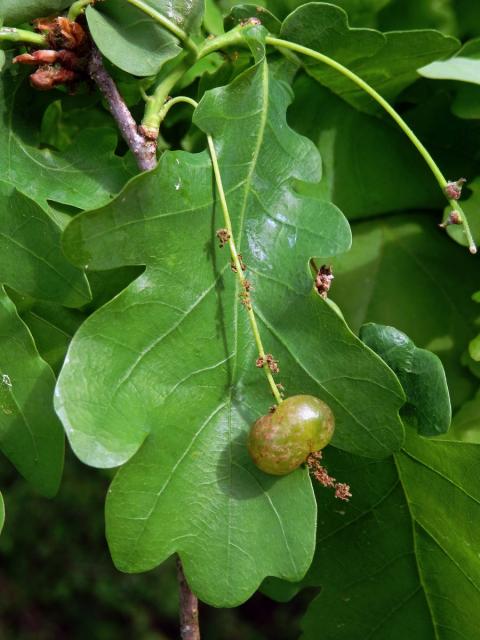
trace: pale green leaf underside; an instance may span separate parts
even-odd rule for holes
[[[53,392],[56,380],[49,366],[40,357],[28,329],[18,316],[15,307],[2,288],[0,294],[0,450],[6,455],[28,482],[44,495],[53,496],[58,489],[63,467],[64,438],[61,426],[53,408]]]
[[[475,84],[480,84],[480,37],[468,42],[452,57],[446,60],[435,61],[430,64],[418,69],[418,73],[422,76],[427,78],[441,80],[452,80]]]
[[[271,478],[255,468],[246,451],[245,438],[249,424],[273,403],[265,379],[255,366],[256,355],[246,315],[238,303],[238,293],[226,250],[219,250],[215,230],[224,226],[213,188],[209,154],[164,153],[156,170],[133,179],[112,205],[78,216],[65,231],[65,249],[77,263],[88,262],[93,269],[106,269],[125,264],[147,264],[146,272],[117,297],[85,322],[72,342],[56,393],[56,406],[77,456],[95,466],[113,466],[126,463],[116,476],[107,499],[107,533],[114,561],[124,571],[140,571],[153,567],[177,550],[181,555],[189,582],[201,599],[219,606],[235,605],[249,597],[267,574],[298,580],[311,560],[315,527],[315,508],[310,482],[304,469],[282,478]],[[319,178],[319,158],[312,144],[289,129],[284,115],[291,96],[288,87],[271,74],[263,60],[228,86],[207,93],[194,117],[197,125],[214,136],[238,243],[255,289],[253,295],[267,349],[279,357],[287,393],[312,392],[328,400],[338,417],[337,445],[384,457],[402,444],[403,434],[397,412],[403,401],[401,388],[387,367],[349,332],[342,320],[313,292],[307,258],[324,249],[333,254],[348,249],[350,238],[347,222],[333,205],[298,196],[291,186],[292,177],[311,181]],[[375,392],[377,413],[366,405]]]

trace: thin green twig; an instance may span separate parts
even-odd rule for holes
[[[164,117],[161,115],[165,104],[170,92],[190,67],[192,62],[192,57],[188,56],[183,60],[158,84],[152,95],[144,96],[146,103],[144,115],[142,121],[142,129],[149,137],[154,138],[158,137],[159,126]]]
[[[247,290],[246,287],[247,280],[244,275],[243,268],[235,243],[233,230],[227,202],[225,194],[216,152],[213,140],[211,136],[207,134],[207,139],[216,183],[228,238],[227,240],[235,273],[239,283],[240,290],[243,292]],[[254,339],[257,347],[259,357],[263,362],[262,368],[265,374],[273,395],[279,405],[282,401],[281,395],[266,361],[266,354],[261,337],[251,301],[245,305]],[[183,102],[189,104],[195,109],[198,105],[197,101],[185,96],[179,96],[174,98],[165,104],[161,112],[161,121],[165,118],[169,110],[175,105]]]
[[[40,47],[46,47],[48,43],[46,39],[42,34],[27,30],[7,27],[0,27],[0,41],[7,41],[30,44]]]
[[[78,0],[71,5],[67,15],[67,18],[72,21],[75,21],[80,14],[83,13],[87,6],[93,4],[97,0]]]

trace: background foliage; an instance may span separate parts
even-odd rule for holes
[[[0,540],[0,635],[5,638],[176,638],[177,597],[172,552],[180,552],[190,583],[202,599],[216,607],[247,603],[235,609],[202,608],[202,625],[205,638],[326,638],[334,640],[475,637],[480,621],[478,446],[480,442],[478,259],[468,254],[461,229],[440,230],[444,197],[414,148],[367,96],[332,70],[304,57],[287,60],[265,46],[266,29],[256,24],[245,30],[248,49],[199,61],[182,80],[182,92],[201,101],[192,121],[188,108],[171,112],[162,128],[162,157],[156,170],[140,176],[98,93],[84,84],[71,96],[64,89],[34,94],[7,47],[3,60],[0,139],[0,277],[0,449],[5,457],[0,475],[7,519]],[[208,0],[202,28],[203,3],[148,1],[159,12],[175,11],[176,21],[195,39],[230,28],[254,14],[273,33],[325,53],[354,70],[394,104],[450,178],[467,177],[465,208],[480,241],[478,202],[480,130],[480,10],[467,0],[339,0],[334,4],[273,0],[252,8]],[[345,505],[311,483],[304,468],[276,482],[255,469],[243,445],[249,422],[269,408],[268,389],[251,363],[255,357],[225,252],[219,251],[214,231],[220,225],[204,134],[214,138],[240,248],[255,282],[254,301],[265,339],[282,364],[281,379],[289,393],[310,392],[328,401],[337,416],[336,437],[324,456],[331,473],[352,485],[353,499]],[[86,11],[88,27],[136,118],[142,118],[142,92],[166,77],[180,51],[180,42],[134,8],[108,0]],[[1,2],[0,13],[6,25],[17,25],[69,6],[62,1]],[[328,304],[312,292],[308,259],[333,264],[335,278]],[[55,406],[75,455],[102,472],[82,465],[67,451],[62,483],[63,434],[51,400],[59,370]],[[103,499],[107,491],[106,526],[112,560],[122,571],[154,571],[129,575],[114,570],[104,539]]]

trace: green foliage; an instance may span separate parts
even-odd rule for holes
[[[36,18],[57,13],[69,6],[72,3],[68,0],[21,0],[21,3],[17,0],[0,0],[0,21],[9,26],[13,26],[21,24]]]
[[[403,333],[392,327],[371,323],[362,326],[360,330],[360,338],[388,364],[396,374],[405,392],[407,402],[402,411],[402,417],[405,422],[417,428],[420,435],[427,436],[439,435],[447,432],[450,426],[451,418],[451,411],[449,393],[444,370],[439,357],[427,350],[417,348],[411,340]]]
[[[476,84],[480,84],[480,38],[469,42],[456,53],[453,57],[446,60],[437,61],[419,69],[418,72],[423,76],[427,78],[441,80],[452,80],[466,82]]]
[[[349,27],[347,14],[335,6],[322,3],[310,3],[300,7],[284,20],[280,35],[286,39],[307,46],[333,58],[353,71],[389,100],[393,100],[403,90],[418,78],[417,69],[429,62],[446,57],[458,48],[458,41],[433,30],[421,30],[383,33],[370,29],[353,29]],[[378,112],[378,108],[365,93],[353,85],[351,81],[334,70],[307,58],[303,58],[303,63],[309,74],[319,82],[359,109],[369,112]]]
[[[114,64],[124,71],[139,76],[148,76],[157,74],[165,62],[179,54],[181,50],[178,46],[175,38],[134,7],[123,7],[116,3],[107,2],[104,6],[100,5],[99,9],[88,7],[86,15],[90,32],[101,52]]]
[[[480,240],[479,206],[478,39],[461,44],[454,36],[480,36],[473,8],[469,27],[460,13],[461,1],[338,0],[336,4],[275,0],[257,5],[178,0],[108,0],[84,6],[79,20],[90,33],[138,126],[153,114],[161,123],[157,167],[140,174],[134,167],[139,148],[121,137],[106,100],[88,78],[86,51],[76,48],[75,82],[47,93],[34,92],[12,55],[26,51],[3,30],[1,61],[0,136],[0,450],[37,492],[52,497],[60,485],[63,463],[63,427],[73,452],[85,464],[110,471],[91,476],[110,480],[105,515],[108,544],[115,566],[125,573],[147,572],[179,553],[190,587],[204,601],[220,608],[240,605],[259,588],[283,602],[309,587],[320,588],[302,621],[304,638],[335,640],[475,637],[479,622],[480,563],[476,539],[480,377],[478,267],[465,224],[438,228],[445,202],[443,169],[449,179],[470,178],[460,204],[451,198],[442,218],[446,224],[453,208],[462,205],[475,239]],[[269,415],[276,383],[286,397],[309,393],[327,403],[335,416],[335,433],[321,460],[331,476],[349,484],[353,496],[345,504],[312,480],[305,465],[280,478],[261,472],[247,453],[249,426],[262,415],[272,424],[283,409]],[[19,25],[68,7],[68,3],[42,0],[21,3],[2,0],[0,14],[6,25]],[[360,89],[362,79],[398,109],[393,121],[389,105]],[[128,122],[125,126],[145,151],[145,130]],[[189,103],[171,112],[168,94]],[[297,43],[323,55],[322,62],[304,53]],[[408,127],[432,150],[430,159]],[[62,60],[40,72],[59,73]],[[8,506],[11,485],[3,480]],[[0,497],[0,527],[5,511]],[[266,364],[279,361],[280,372]]]
[[[349,640],[376,634],[378,638],[400,639],[411,633],[420,638],[475,637],[478,619],[480,567],[478,562],[475,517],[479,499],[477,478],[478,448],[473,444],[427,441],[409,432],[404,450],[392,459],[374,464],[337,453],[331,455],[344,476],[348,475],[359,496],[356,503],[334,511],[323,524],[317,543],[316,556],[303,585],[322,586],[322,592],[311,604],[303,622],[303,639],[318,638],[319,620],[325,637]],[[324,492],[318,497],[321,513],[332,513],[331,498]]]
[[[53,410],[53,391],[55,384],[55,379],[50,367],[40,358],[28,329],[20,319],[12,302],[2,288],[0,295],[0,358],[2,365],[0,385],[0,450],[6,455],[19,471],[38,491],[47,496],[53,496],[56,492],[60,482],[63,465],[64,439],[61,426]]]

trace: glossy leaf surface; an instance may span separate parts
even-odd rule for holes
[[[423,67],[418,70],[419,74],[429,79],[461,81],[476,84],[480,84],[480,38],[470,41],[465,45],[452,57],[446,60],[440,60]]]
[[[114,561],[121,569],[134,572],[151,568],[176,551],[180,553],[190,585],[203,600],[219,605],[235,605],[248,597],[267,574],[294,579],[307,569],[313,548],[315,513],[310,482],[304,469],[277,480],[255,469],[244,445],[249,424],[271,405],[268,388],[255,364],[255,351],[225,250],[219,250],[215,232],[224,225],[212,184],[211,162],[207,154],[165,153],[155,171],[135,178],[110,206],[78,216],[65,231],[65,250],[78,263],[89,263],[92,269],[106,269],[125,264],[147,264],[147,271],[116,298],[86,321],[74,338],[57,389],[56,405],[76,454],[88,464],[107,467],[126,463],[117,474],[107,500],[107,532]],[[319,179],[319,157],[312,144],[289,129],[284,118],[291,91],[261,60],[227,87],[207,92],[195,115],[195,123],[215,139],[226,193],[239,246],[254,286],[254,301],[266,345],[280,359],[287,394],[312,393],[327,401],[337,417],[336,445],[382,457],[402,445],[403,435],[397,412],[403,401],[401,388],[389,369],[351,334],[341,319],[313,292],[307,259],[323,248],[333,254],[348,249],[350,238],[346,221],[335,206],[295,194],[291,181]],[[370,411],[369,400],[375,393],[377,411]]]
[[[397,376],[405,392],[407,399],[407,403],[402,409],[402,420],[415,427],[421,435],[426,436],[440,435],[448,431],[451,420],[451,410],[449,394],[444,369],[439,357],[427,350],[417,348],[407,335],[392,327],[370,323],[362,326],[359,337],[390,366]]]

